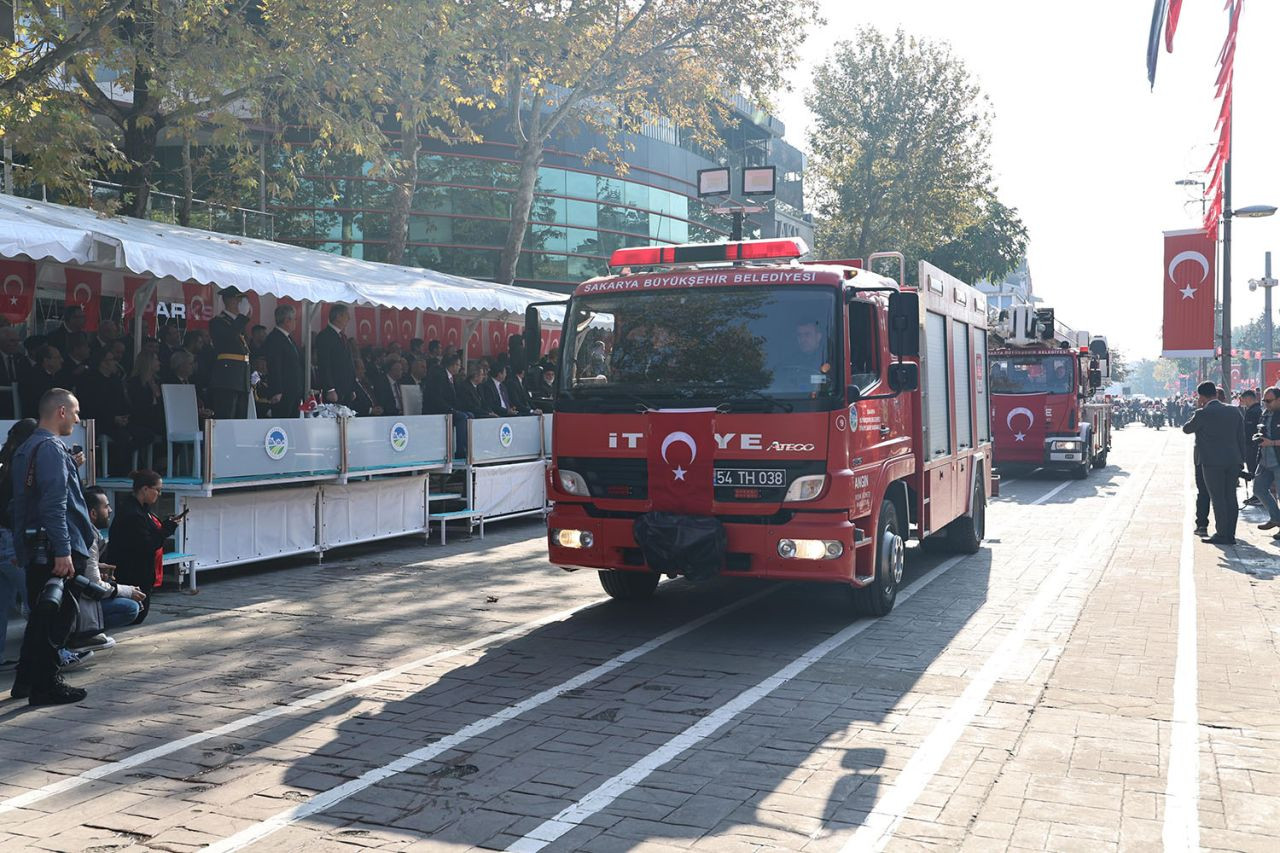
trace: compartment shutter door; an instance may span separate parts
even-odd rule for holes
[[[946,316],[932,312],[926,312],[925,330],[927,339],[925,351],[926,397],[926,423],[929,431],[928,442],[928,454],[930,459],[950,453],[950,405],[948,381],[948,350],[946,338]]]
[[[987,374],[987,338],[985,330],[974,327],[971,332],[973,342],[974,362],[975,366],[974,377],[977,421],[977,434],[979,443],[990,442],[991,436]]]
[[[969,328],[967,324],[956,322],[953,328],[952,342],[953,346],[955,386],[955,408],[957,443],[959,449],[969,448],[973,446],[972,433],[971,410],[970,366],[969,349],[970,345]]]

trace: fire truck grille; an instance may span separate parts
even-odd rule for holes
[[[576,472],[582,476],[592,497],[619,499],[646,499],[648,494],[647,459],[588,458],[584,457],[559,457],[558,467]]]

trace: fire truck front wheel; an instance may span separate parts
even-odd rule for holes
[[[660,577],[659,573],[628,571],[603,570],[598,572],[602,587],[611,598],[621,601],[634,601],[647,599],[651,597],[658,584]]]
[[[903,578],[905,549],[896,507],[891,501],[885,500],[881,505],[875,543],[875,578],[868,586],[852,590],[855,609],[859,614],[878,617],[888,614],[893,608]]]

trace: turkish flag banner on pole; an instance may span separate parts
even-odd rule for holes
[[[647,439],[649,495],[652,510],[695,515],[711,515],[714,492],[714,409],[694,409],[690,410],[661,410],[650,413],[648,417],[649,430]]]
[[[376,313],[374,307],[361,305],[354,308],[354,330],[358,346],[374,346],[376,342]]]
[[[185,306],[185,330],[206,330],[210,321],[219,311],[221,307],[215,308],[216,295],[213,287],[193,282],[184,282],[182,286]]]
[[[97,331],[99,323],[101,284],[101,273],[67,267],[65,271],[66,291],[66,306],[77,305],[85,311],[85,330],[90,332]]]
[[[1264,358],[1262,361],[1262,389],[1280,386],[1280,358]]]
[[[28,320],[34,300],[36,273],[36,265],[30,261],[0,260],[0,280],[3,293],[0,302],[0,314],[14,324],[24,323]]]
[[[1215,257],[1216,241],[1200,229],[1192,231],[1165,232],[1165,247],[1163,269],[1163,358],[1214,357],[1214,318],[1216,271]]]

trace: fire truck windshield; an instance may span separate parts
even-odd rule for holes
[[[797,287],[742,287],[738,288],[691,288],[590,295],[574,298],[562,351],[564,360],[557,409],[632,411],[637,406],[729,405],[735,410],[828,410],[840,400],[840,338],[834,289]]]
[[[990,362],[990,389],[993,394],[1065,394],[1074,392],[1073,358],[1065,355],[1051,355],[1029,354],[1003,357],[993,357]]]

